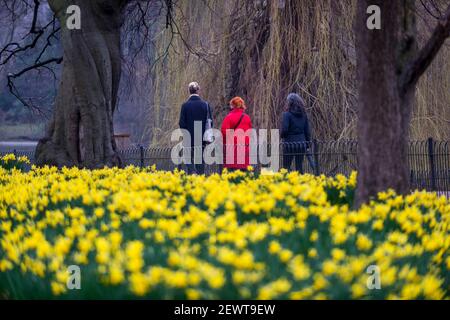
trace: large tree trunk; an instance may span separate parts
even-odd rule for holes
[[[227,56],[229,59],[225,76],[225,95],[226,103],[236,95],[240,95],[246,98],[249,93],[252,84],[255,80],[255,74],[259,71],[262,51],[267,43],[270,33],[270,13],[271,3],[261,2],[256,2],[245,0],[240,0],[235,2],[235,6],[231,13],[231,17],[228,28],[229,39],[227,45]],[[241,22],[247,19],[249,21],[243,25]]]
[[[409,179],[408,148],[410,119],[415,99],[415,90],[418,80],[431,63],[450,34],[450,5],[438,23],[429,40],[419,52],[416,39],[416,15],[415,0],[386,1],[382,0],[359,0],[355,27],[357,59],[357,81],[359,89],[359,113],[358,128],[359,150],[358,154],[359,168],[356,204],[358,206],[376,196],[378,192],[391,188],[401,194],[407,193],[409,189]],[[366,25],[367,17],[366,10],[371,5],[378,5],[381,9],[381,30],[369,30]]]
[[[224,103],[227,104],[229,100],[237,95],[242,95],[242,76],[244,72],[245,66],[246,47],[248,44],[249,38],[247,26],[242,26],[242,21],[247,14],[248,2],[246,6],[242,6],[241,1],[238,0],[235,7],[232,9],[230,23],[229,21],[228,32],[230,35],[227,45],[227,51],[229,59],[225,75],[225,99]]]
[[[359,150],[358,156],[359,166],[357,197],[357,205],[364,203],[379,192],[392,188],[400,193],[406,193],[409,186],[409,181],[407,157],[407,150],[409,138],[409,124],[414,100],[415,86],[411,87],[405,92],[401,91],[401,76],[405,67],[414,53],[416,47],[414,36],[410,34],[415,25],[413,18],[414,14],[408,4],[412,6],[412,1],[407,0],[403,1],[361,0],[358,4],[358,10],[356,27],[357,71],[357,80],[359,87],[359,103],[358,128]],[[382,26],[381,30],[369,30],[366,25],[367,17],[366,10],[372,3],[381,7]]]
[[[68,1],[50,0],[49,4],[61,23],[61,38],[64,51],[64,61],[60,86],[56,100],[53,119],[49,128],[47,137],[39,142],[36,152],[36,161],[38,165],[73,166],[92,168],[120,165],[120,160],[114,139],[113,116],[115,110],[121,70],[120,49],[120,31],[123,1],[117,0],[106,1],[102,0],[78,0]],[[81,10],[81,30],[69,30],[66,26],[66,11],[68,5],[78,5]]]

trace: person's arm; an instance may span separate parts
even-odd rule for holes
[[[183,104],[181,109],[179,123],[179,127],[182,129],[187,129],[186,121],[185,110],[185,105]]]
[[[222,122],[221,130],[223,141],[224,146],[226,143],[226,132],[229,128],[230,130],[229,123],[227,115]]]
[[[208,108],[209,114],[206,115],[208,119],[208,115],[210,116],[211,121],[211,125],[213,129],[214,127],[213,111],[210,104],[208,102]]]
[[[305,138],[307,142],[311,142],[311,131],[309,123],[309,120],[307,116],[305,114],[305,120],[306,118],[305,125]]]
[[[246,131],[248,130],[252,130],[253,128],[252,121],[249,115],[248,117],[248,124],[246,130]],[[251,141],[254,138],[253,135],[255,133],[251,132],[251,135],[247,137],[246,138],[246,144],[249,145],[250,145]]]
[[[282,116],[281,136],[282,139],[284,139],[287,137],[289,130],[289,114],[286,112],[284,112]]]

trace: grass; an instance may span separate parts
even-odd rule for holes
[[[36,140],[42,137],[44,133],[45,125],[44,123],[33,124],[32,122],[27,124],[0,124],[0,140]]]

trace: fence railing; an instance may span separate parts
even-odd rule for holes
[[[314,141],[308,144],[294,143],[282,143],[279,147],[269,151],[269,155],[273,152],[272,156],[277,157],[281,167],[291,170],[296,170],[317,175],[324,174],[328,176],[334,176],[338,174],[348,175],[353,171],[358,169],[357,150],[359,145],[353,140],[331,141]],[[450,153],[448,141],[438,141],[431,139],[423,141],[413,141],[409,143],[408,163],[410,175],[410,186],[411,190],[420,189],[448,192],[450,191]],[[172,147],[149,147],[138,146],[130,148],[119,150],[124,166],[131,165],[142,167],[147,167],[155,165],[158,170],[172,171],[176,168],[186,170],[185,165],[176,165],[172,160]],[[2,154],[14,152],[17,156],[27,156],[33,164],[34,160],[34,151],[11,150],[0,152]],[[221,173],[222,165],[221,164],[205,165],[205,174]],[[255,170],[260,170],[263,166],[256,164]]]

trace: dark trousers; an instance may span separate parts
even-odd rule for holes
[[[205,173],[205,165],[203,157],[204,146],[200,147],[192,147],[191,150],[191,162],[190,164],[186,164],[187,169],[187,173],[190,175],[196,174],[199,175],[204,175]],[[196,164],[195,161],[195,153],[194,149],[200,149],[201,155],[199,158],[201,157],[201,163]]]
[[[205,173],[205,164],[203,163],[201,164],[187,164],[187,173],[190,175],[196,174],[199,175],[204,175]]]
[[[289,171],[291,170],[292,162],[295,161],[295,170],[301,172],[299,173],[304,173],[303,168],[303,164],[304,158],[306,154],[306,145],[302,143],[288,143],[283,146],[283,167]]]

